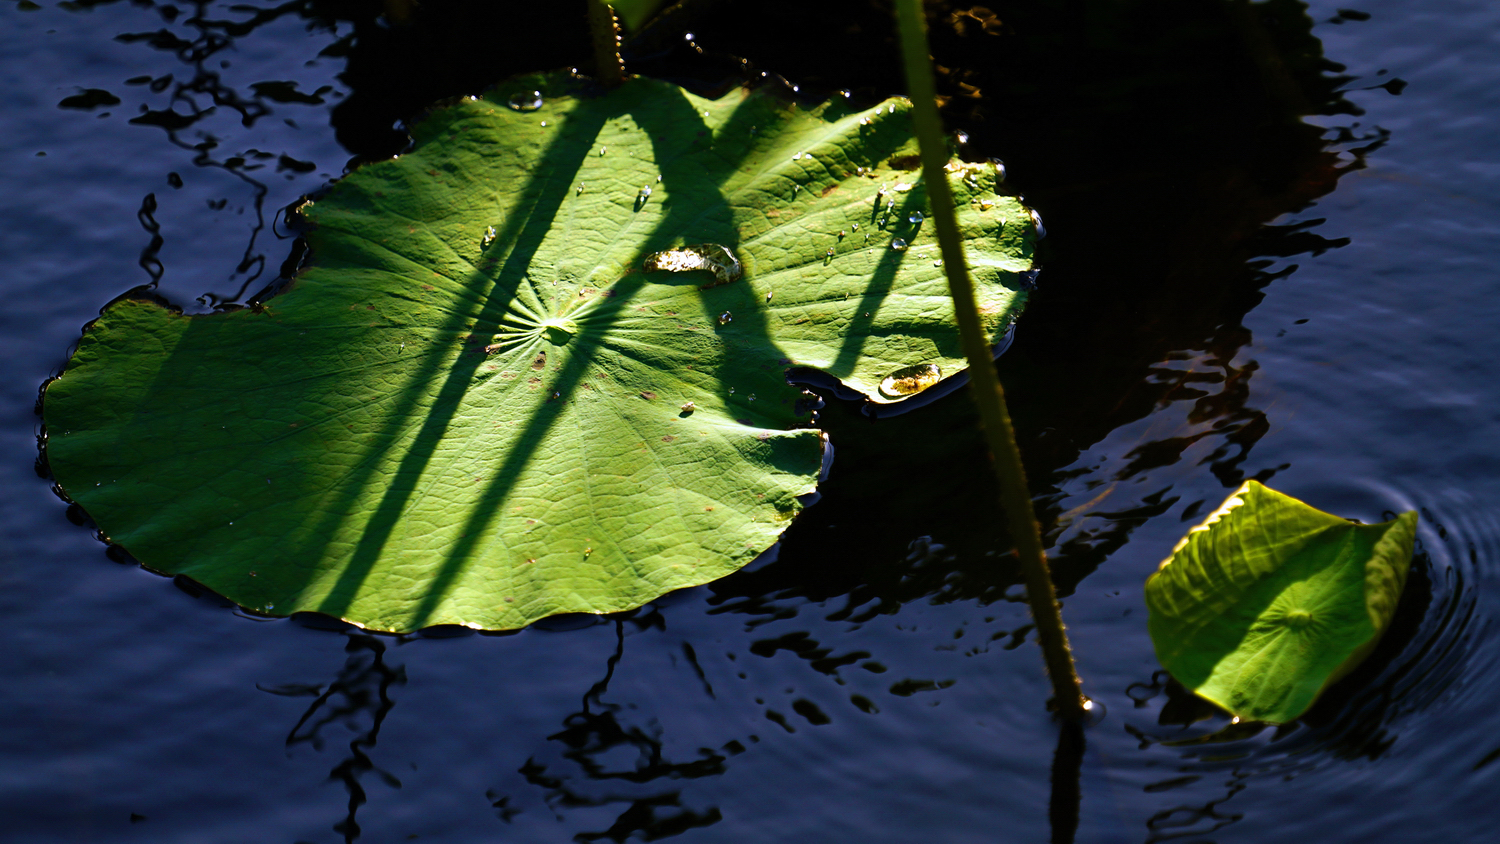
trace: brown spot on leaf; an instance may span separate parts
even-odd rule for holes
[[[546,355],[544,351],[543,352],[539,352],[532,362],[530,367],[534,370],[541,370],[545,368],[546,364]]]
[[[644,391],[640,393],[640,397],[646,400],[653,400],[657,397],[655,393],[650,391]]]

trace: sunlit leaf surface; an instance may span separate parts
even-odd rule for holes
[[[1390,622],[1405,583],[1413,551],[1417,514],[1410,511],[1385,524],[1360,525],[1319,510],[1250,480],[1201,525],[1191,531],[1146,584],[1150,634],[1160,663],[1184,686],[1246,720],[1283,723],[1301,715],[1328,685],[1364,660]]]
[[[912,371],[956,374],[963,366],[902,100],[859,112],[839,100],[811,109],[743,89],[709,101],[662,82],[637,79],[604,96],[565,74],[515,79],[486,95],[437,109],[414,128],[414,148],[399,158],[364,166],[300,209],[310,226],[311,265],[263,307],[187,317],[152,302],[126,299],[107,307],[45,399],[49,459],[58,482],[112,540],[153,570],[185,575],[263,614],[318,611],[374,629],[404,631],[438,623],[509,629],[558,612],[615,612],[734,571],[774,543],[816,483],[823,443],[784,372],[792,365],[819,368],[878,401],[898,401],[928,385]],[[993,167],[954,163],[950,173],[987,326],[994,337],[1018,315],[1034,234],[1025,208],[996,190]]]

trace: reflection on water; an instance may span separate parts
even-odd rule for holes
[[[723,819],[720,810],[712,805],[699,809],[683,805],[681,790],[674,782],[723,774],[728,754],[743,752],[743,745],[731,740],[721,752],[701,747],[696,758],[679,762],[667,758],[663,746],[661,724],[635,724],[627,708],[604,700],[624,650],[626,620],[616,620],[616,651],[609,657],[604,677],[585,692],[580,709],[563,718],[564,729],[547,737],[553,744],[544,760],[529,757],[519,770],[527,782],[543,790],[546,804],[562,820],[562,811],[575,807],[625,807],[605,830],[576,833],[573,840],[583,842],[607,839],[619,843],[637,835],[647,841],[668,837],[693,828],[710,826]],[[508,798],[490,794],[503,819]],[[630,618],[630,624],[650,624],[649,616]]]
[[[362,833],[355,814],[369,799],[362,780],[372,773],[388,787],[398,789],[402,786],[399,779],[375,765],[369,754],[377,745],[381,726],[394,707],[390,689],[406,683],[405,667],[388,665],[385,660],[386,643],[368,635],[349,635],[345,651],[348,655],[344,666],[335,679],[313,701],[285,739],[288,751],[305,744],[321,752],[329,738],[324,732],[339,727],[355,734],[347,743],[348,755],[330,770],[329,778],[343,783],[348,792],[347,816],[332,826],[333,830],[341,834],[346,844],[352,844]],[[268,689],[271,693],[297,695],[302,689]]]

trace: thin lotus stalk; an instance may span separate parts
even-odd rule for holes
[[[1002,387],[993,370],[993,356],[981,322],[953,208],[953,199],[944,168],[949,156],[936,103],[936,93],[927,44],[926,27],[919,0],[898,0],[896,6],[901,49],[921,154],[922,171],[933,214],[933,220],[970,370],[970,392],[977,405],[999,486],[1004,515],[1016,545],[1032,613],[1060,715],[1068,721],[1082,720],[1089,705],[1083,694],[1067,640]]]
[[[597,77],[606,88],[614,89],[624,81],[625,75],[623,61],[620,55],[620,34],[618,22],[614,9],[602,0],[588,0],[588,10]]]

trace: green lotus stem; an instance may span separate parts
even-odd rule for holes
[[[1006,520],[1016,545],[1030,605],[1060,715],[1069,721],[1081,721],[1087,709],[1063,625],[1012,426],[999,379],[994,376],[991,346],[982,326],[954,212],[953,199],[944,168],[950,155],[936,104],[936,94],[926,38],[926,27],[919,0],[896,0],[899,34],[913,117],[920,146],[923,175],[933,214],[933,220],[969,366],[971,391],[979,410],[983,429],[992,457]]]
[[[620,37],[618,22],[613,8],[601,0],[588,0],[588,8],[597,77],[607,88],[613,89],[622,83],[625,77],[623,62],[619,53]]]

